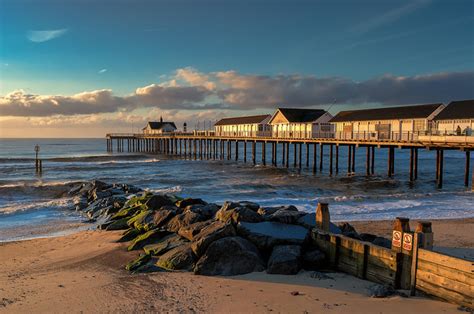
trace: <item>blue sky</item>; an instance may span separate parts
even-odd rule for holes
[[[380,79],[386,76],[412,78],[418,85],[417,77],[443,74],[442,80],[449,80],[451,72],[469,74],[453,81],[458,85],[459,79],[467,80],[465,87],[472,87],[470,80],[474,67],[474,2],[461,0],[378,1],[110,1],[75,0],[71,1],[0,0],[0,97],[19,90],[28,95],[55,95],[70,96],[88,91],[109,90],[114,98],[135,93],[136,89],[156,84],[169,87],[179,69],[191,69],[200,75],[233,71],[249,82],[256,76],[264,76],[270,79],[285,76],[336,78],[354,83]],[[204,97],[186,98],[187,103],[197,101],[200,105],[222,102],[216,109],[223,110],[233,106],[233,98],[222,98],[219,90]],[[375,96],[344,98],[341,108],[357,103],[369,105],[394,105],[398,100],[386,101]],[[50,111],[32,116],[40,116],[117,113],[118,109],[82,112],[70,111]],[[261,111],[269,107],[247,102],[230,109]],[[446,99],[458,96],[464,98],[473,95],[468,91],[462,89],[446,93]],[[135,104],[126,110],[141,113],[151,110],[152,103],[141,108]],[[3,116],[26,117],[28,113],[17,114],[12,110],[0,111]],[[296,98],[275,96],[266,101],[285,102]],[[400,100],[401,104],[424,101],[417,96],[410,99]],[[326,104],[329,97],[315,98],[315,105]],[[175,100],[156,109],[171,110]],[[294,106],[308,106],[306,101],[295,101]],[[289,77],[285,77],[280,87],[285,88]],[[196,84],[185,79],[185,86]],[[219,85],[220,79],[210,77]],[[236,89],[235,84],[225,89]],[[167,102],[159,98],[156,103]],[[315,88],[312,82],[308,88]],[[10,98],[2,102],[11,102]]]

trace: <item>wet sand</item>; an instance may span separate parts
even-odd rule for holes
[[[369,298],[367,288],[374,284],[340,273],[327,273],[328,279],[313,278],[312,272],[301,272],[295,276],[269,275],[262,272],[232,277],[208,277],[179,272],[164,272],[149,274],[129,274],[123,266],[140,252],[126,252],[126,244],[114,243],[121,232],[83,231],[78,233],[57,237],[4,243],[0,243],[0,312],[16,313],[143,312],[208,312],[261,313],[265,312],[318,313],[324,312],[345,313],[456,313],[458,306],[423,297],[405,298],[398,296],[381,299]],[[474,241],[471,230],[474,225],[474,219],[436,221],[433,225],[436,245],[449,248],[473,249]],[[358,222],[354,224],[359,232],[368,232],[384,235],[391,230],[391,222]]]

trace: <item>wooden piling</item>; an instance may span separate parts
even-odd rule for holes
[[[317,145],[315,142],[313,145],[313,173],[316,173],[317,169]]]
[[[239,157],[239,143],[237,139],[235,142],[235,160],[238,161]]]
[[[299,143],[299,162],[298,164],[300,170],[302,167],[302,143]]]
[[[282,166],[285,166],[286,154],[286,143],[284,142],[282,142]]]
[[[336,176],[339,172],[339,146],[337,143],[335,146],[335,170]]]
[[[264,141],[262,141],[262,163],[265,167],[266,163],[266,142]]]
[[[321,173],[323,169],[323,161],[324,151],[324,147],[323,143],[320,143],[320,152],[319,169]]]
[[[366,149],[366,176],[370,176],[371,169],[370,166],[370,150],[371,150],[370,146],[367,146]]]
[[[465,153],[465,158],[466,156],[465,163],[465,169],[464,184],[466,187],[469,186],[470,167],[470,150],[466,150]]]
[[[256,141],[253,141],[252,144],[252,161],[255,166],[256,164]]]
[[[329,166],[329,173],[331,177],[333,174],[333,144],[330,144],[330,150],[329,163],[330,161]]]
[[[442,188],[443,184],[443,174],[444,156],[444,150],[442,149],[438,149],[439,154],[438,163],[438,167],[437,188]]]
[[[354,176],[355,172],[355,165],[356,149],[356,145],[352,145],[352,151],[353,149],[352,155],[352,159],[351,172]]]
[[[243,146],[244,150],[244,155],[243,153],[244,157],[243,155],[244,163],[248,162],[247,161],[247,141],[245,141],[243,142],[244,148]]]
[[[286,144],[286,168],[289,168],[289,158],[290,144],[288,141]]]
[[[371,148],[371,174],[374,175],[375,171],[375,148],[373,145]]]
[[[296,169],[297,165],[297,143],[295,142],[294,141],[293,146],[294,155],[293,158],[294,166]]]
[[[328,205],[327,203],[318,203],[318,205],[316,211],[316,228],[324,232],[329,232],[330,228],[330,215]]]
[[[306,143],[306,166],[308,169],[309,165],[309,158],[310,160],[309,155],[309,143]]]
[[[347,171],[347,175],[350,176],[351,174],[351,169],[352,169],[351,165],[352,161],[352,149],[351,145],[349,145],[347,146],[348,150],[347,167],[348,167]]]

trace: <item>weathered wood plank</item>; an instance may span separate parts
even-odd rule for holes
[[[463,295],[455,291],[450,290],[440,286],[436,286],[422,279],[417,279],[416,286],[417,289],[426,293],[447,301],[462,305],[469,307],[473,307],[473,297],[467,298]]]
[[[427,250],[423,249],[419,249],[419,256],[418,254],[419,259],[441,265],[449,268],[453,268],[462,271],[470,273],[474,272],[474,262],[461,259],[447,255]]]
[[[433,273],[418,269],[417,272],[417,280],[422,280],[428,282],[435,286],[440,286],[450,290],[455,291],[467,297],[474,297],[474,286],[466,283],[464,283],[447,278]]]
[[[390,269],[385,267],[381,267],[377,265],[371,264],[369,264],[367,268],[366,274],[366,278],[369,280],[373,280],[370,278],[375,278],[379,280],[383,280],[384,283],[388,283],[392,285],[396,284],[395,283],[396,277],[396,272]]]
[[[474,273],[463,272],[456,269],[450,268],[423,260],[419,260],[418,265],[418,269],[421,270],[439,275],[453,280],[469,284],[474,285]]]

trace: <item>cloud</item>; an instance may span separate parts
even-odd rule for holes
[[[362,81],[357,81],[342,77],[318,77],[310,75],[289,74],[285,75],[256,75],[242,74],[236,71],[226,71],[203,73],[191,68],[178,69],[168,82],[138,87],[131,95],[117,96],[108,89],[84,92],[70,96],[54,95],[35,95],[19,90],[0,97],[0,116],[14,116],[47,117],[57,115],[67,116],[106,113],[129,112],[142,108],[147,110],[194,111],[195,117],[202,112],[211,111],[215,113],[231,110],[265,110],[271,112],[276,106],[297,107],[311,107],[329,105],[337,98],[337,104],[356,106],[371,103],[377,103],[381,105],[398,105],[439,102],[448,102],[452,100],[474,98],[474,71],[464,72],[451,72],[410,76],[397,76],[389,74]]]
[[[64,28],[65,29],[47,30],[43,30],[39,31],[35,30],[29,31],[27,34],[27,38],[31,41],[37,43],[45,42],[59,37],[67,33],[68,29]]]
[[[379,28],[387,24],[390,24],[398,20],[404,16],[412,13],[421,8],[430,4],[431,0],[418,0],[409,3],[405,5],[391,10],[383,14],[377,16],[373,18],[367,20],[357,25],[351,27],[351,32],[361,34],[366,33],[374,29]]]
[[[98,74],[102,74],[106,72],[107,72],[107,68],[106,70],[105,68],[100,70],[99,69]]]

